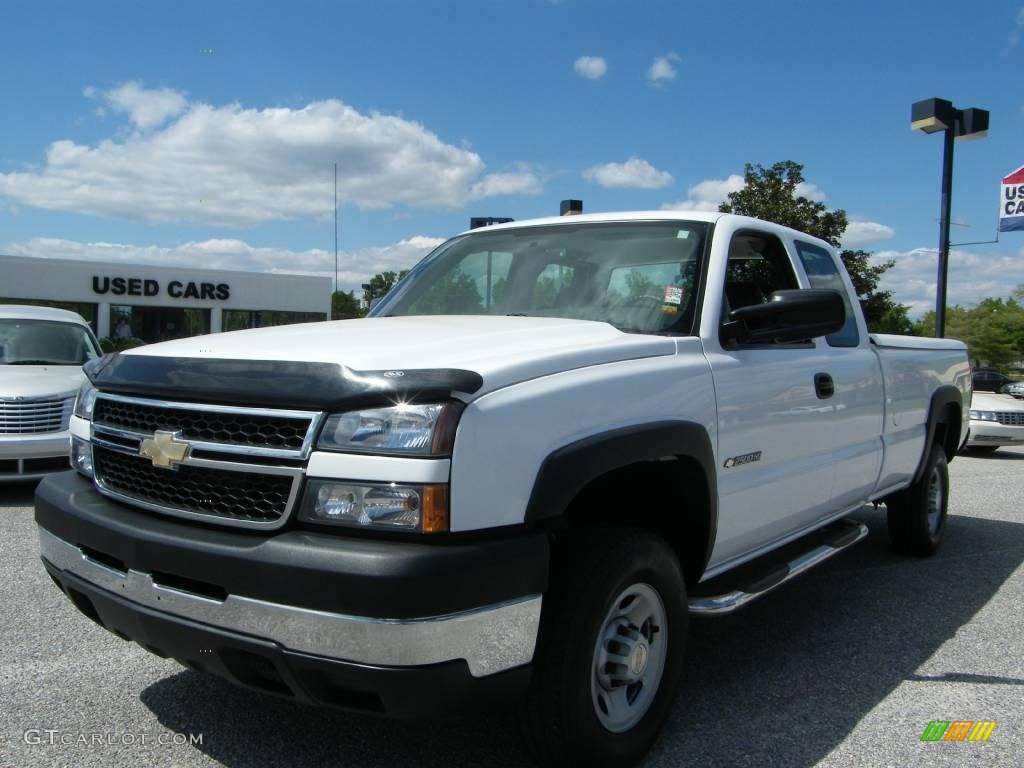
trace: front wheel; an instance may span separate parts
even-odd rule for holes
[[[552,588],[546,597],[532,687],[521,721],[535,756],[542,765],[630,766],[638,762],[649,749],[667,718],[682,669],[688,619],[685,583],[675,554],[663,539],[644,530],[602,529],[579,535],[552,574]]]
[[[923,557],[932,555],[939,548],[945,528],[949,497],[949,481],[946,454],[940,446],[934,445],[931,449],[922,477],[909,488],[886,499],[888,530],[893,548],[899,552]]]

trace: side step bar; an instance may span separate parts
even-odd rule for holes
[[[718,595],[696,596],[690,599],[688,612],[692,615],[724,615],[735,611],[787,582],[801,573],[820,564],[863,539],[868,533],[867,525],[849,520],[842,520],[824,529],[824,536],[816,535],[812,544],[813,548],[796,553],[787,561],[777,565],[767,573],[763,572],[742,586]]]

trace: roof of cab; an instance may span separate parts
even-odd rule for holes
[[[0,305],[0,319],[32,319],[69,322],[87,326],[87,321],[80,315],[71,311],[57,308],[29,305]]]
[[[835,250],[831,244],[819,238],[779,224],[752,217],[729,213],[688,210],[659,210],[653,211],[615,212],[554,216],[534,219],[519,220],[501,224],[495,224],[464,231],[460,235],[470,234],[537,226],[583,223],[598,223],[640,221],[690,221],[705,222],[714,224],[728,220],[735,222],[737,226],[749,226],[762,228],[779,234],[784,233],[791,237],[795,236],[826,248]]]
[[[659,211],[641,211],[594,213],[526,219],[500,224],[496,224],[465,231],[459,234],[475,233],[518,228],[522,227],[597,222],[640,221],[670,221],[677,220],[715,222],[727,214],[717,212],[661,210]]]

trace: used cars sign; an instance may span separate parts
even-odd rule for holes
[[[1002,180],[1000,206],[999,231],[1024,231],[1024,165]]]

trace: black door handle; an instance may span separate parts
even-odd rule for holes
[[[815,390],[816,394],[819,399],[827,399],[832,397],[835,391],[833,379],[828,373],[817,373],[814,377]]]

